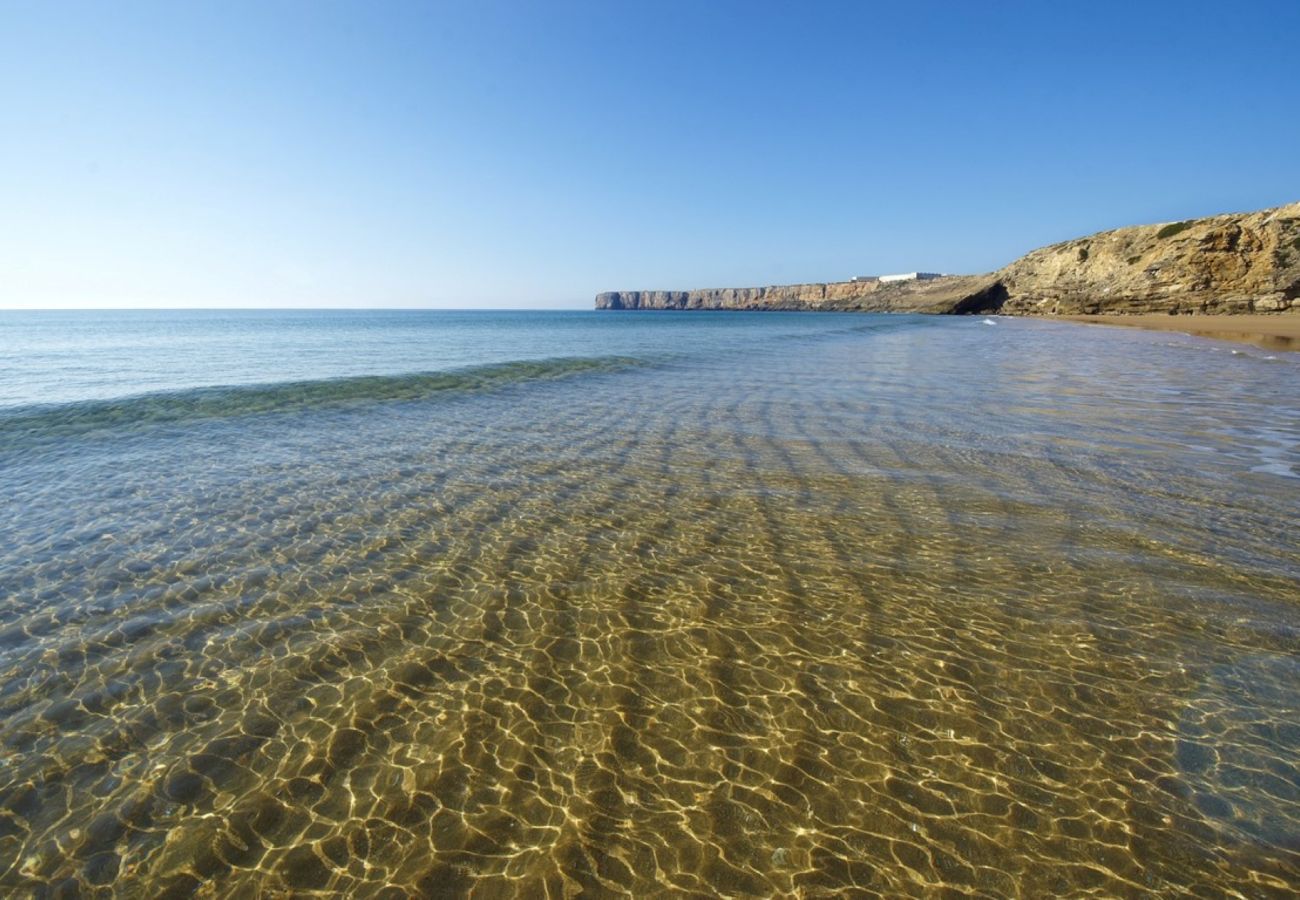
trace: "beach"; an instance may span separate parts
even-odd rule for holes
[[[1247,342],[1266,349],[1285,350],[1300,350],[1300,314],[1169,315],[1163,314],[1061,316],[1062,320],[1091,324],[1098,324],[1177,332],[1211,338]]]
[[[1225,898],[1300,898],[1300,352],[1300,199],[1296,195],[1296,0],[1266,0],[1205,14],[1184,4],[916,3],[93,3],[52,0],[4,7],[0,340],[0,900],[400,900]]]
[[[1294,616],[1300,556],[1292,541],[1300,484],[1294,357],[1173,336],[1017,318],[656,312],[612,314],[231,314],[219,319],[24,320],[32,395],[49,369],[122,346],[175,348],[134,377],[188,384],[273,365],[285,381],[116,395],[113,381],[79,388],[100,398],[0,408],[0,887],[24,893],[129,885],[141,895],[320,891],[348,895],[802,895],[947,891],[1009,896],[1288,889],[1298,868]],[[432,366],[440,347],[481,347],[494,356],[417,376],[391,367]],[[341,380],[324,359],[345,345],[354,370]],[[584,362],[544,356],[585,346]]]

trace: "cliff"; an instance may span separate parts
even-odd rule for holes
[[[1259,212],[1223,215],[1181,222],[1127,227],[1043,247],[986,276],[950,276],[904,283],[846,282],[681,291],[604,292],[596,297],[597,309],[848,310],[953,314],[989,312],[1024,315],[1071,315],[1088,314],[1300,312],[1300,206],[1299,202]]]
[[[946,313],[957,311],[977,311],[960,308],[964,302],[968,306],[997,286],[992,276],[949,276],[925,281],[884,284],[877,282],[834,282],[748,288],[728,288],[681,291],[635,291],[602,293],[596,297],[596,309],[750,310],[813,310]]]
[[[1182,222],[1121,228],[1035,250],[996,273],[1009,294],[1001,312],[1023,314],[1212,313],[1272,312],[1290,309],[1300,297],[1300,202],[1260,212],[1224,215]]]

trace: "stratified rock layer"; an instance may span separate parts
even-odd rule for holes
[[[926,281],[883,284],[879,282],[834,282],[748,288],[730,288],[681,291],[632,291],[601,293],[596,299],[597,309],[746,310],[818,310],[947,313],[971,298],[979,297],[996,286],[996,280],[990,276],[950,276]]]
[[[1256,213],[1223,215],[1184,222],[1123,228],[1035,250],[995,274],[1008,290],[1002,312],[1023,314],[1208,313],[1274,312],[1290,309],[1300,297],[1300,202]]]
[[[596,297],[596,309],[845,310],[954,314],[998,311],[1006,314],[1047,315],[1168,313],[1235,313],[1300,311],[1300,202],[1254,213],[1222,215],[1183,222],[1127,227],[1044,247],[987,276],[954,276],[905,283],[847,282],[682,291],[639,291],[602,293]]]

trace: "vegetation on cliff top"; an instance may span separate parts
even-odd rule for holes
[[[1165,226],[1157,232],[1156,237],[1161,239],[1170,237],[1178,234],[1188,229],[1193,224],[1192,221],[1181,221],[1183,222],[1173,223]]]

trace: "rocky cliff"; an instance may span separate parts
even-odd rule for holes
[[[1300,202],[1256,213],[1223,215],[1181,222],[1123,228],[1045,247],[1030,253],[995,274],[1008,290],[1002,312],[1023,314],[1208,313],[1274,312],[1290,309],[1300,297]]]
[[[595,298],[597,309],[746,310],[816,310],[943,313],[975,310],[959,310],[964,301],[969,307],[973,298],[979,298],[998,284],[991,276],[951,276],[925,281],[884,284],[877,282],[834,282],[748,288],[729,288],[682,291],[634,291],[602,293]]]
[[[958,313],[997,312],[1026,315],[1072,315],[1083,314],[1300,312],[1300,206],[1299,202],[1254,213],[1222,215],[1188,221],[1122,228],[1044,247],[987,276],[955,276],[905,283],[847,282],[682,291],[605,292],[596,297],[596,309],[850,310],[893,312]]]

